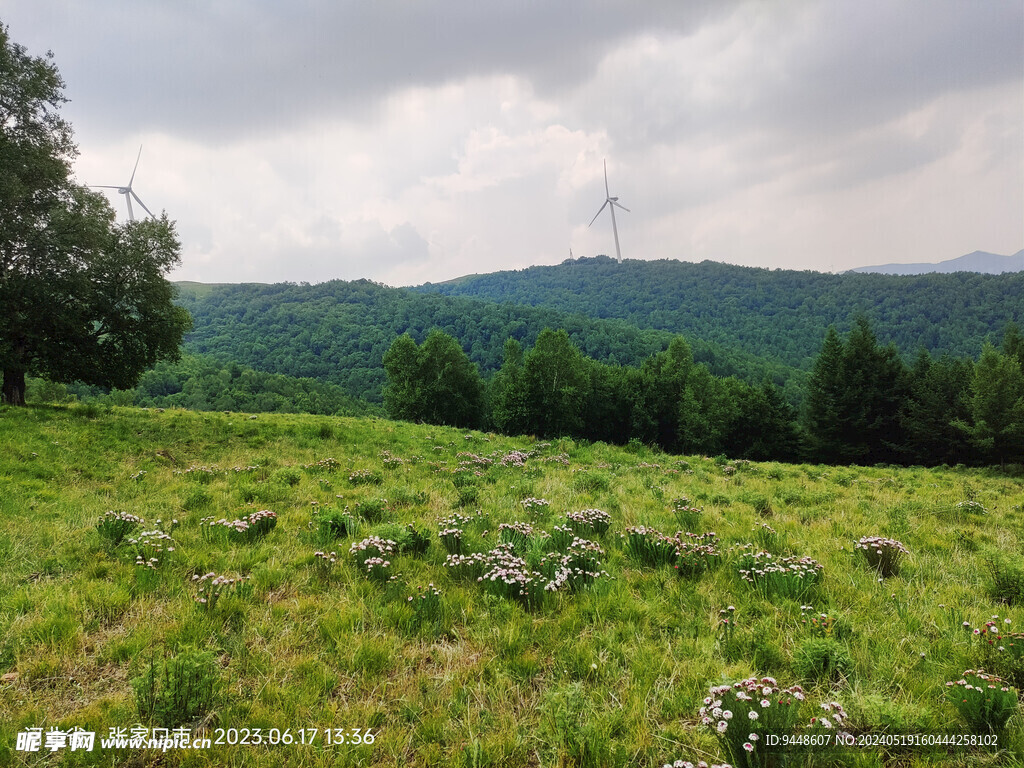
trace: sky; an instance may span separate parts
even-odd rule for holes
[[[723,262],[756,267],[834,271],[890,262],[939,262],[979,250],[1008,255],[1024,248],[1024,5],[1018,0],[779,0],[772,2],[728,0],[486,0],[289,0],[0,0],[0,18],[13,40],[39,56],[50,50],[66,84],[62,114],[73,126],[79,150],[74,176],[82,184],[126,184],[142,147],[133,188],[148,208],[176,220],[183,260],[172,279],[211,282],[317,282],[366,278],[391,285],[411,285],[616,252],[607,209],[588,227],[605,200],[604,161],[611,195],[630,210],[616,215],[623,258]],[[120,218],[128,217],[123,195],[108,191]]]

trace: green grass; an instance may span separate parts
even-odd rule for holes
[[[984,470],[856,468],[715,462],[564,440],[550,443],[370,419],[38,407],[0,412],[0,765],[131,765],[659,766],[677,759],[727,759],[697,713],[710,686],[758,675],[806,687],[805,722],[822,701],[841,701],[852,733],[963,733],[966,727],[944,693],[946,684],[990,657],[962,622],[978,628],[997,614],[1017,631],[1024,622],[1017,575],[1024,545],[1024,488],[1019,479]],[[105,750],[16,753],[16,734],[32,727],[107,731],[132,726],[141,716],[132,681],[152,678],[154,653],[161,659],[213,658],[217,680],[211,700],[194,709],[157,689],[143,712],[199,712],[189,727],[213,738],[217,728],[321,729],[313,746],[222,746],[196,751]],[[568,547],[562,536],[543,538],[584,508],[610,513],[608,533],[583,535],[601,544],[603,576],[526,601],[450,573],[438,523],[459,523],[466,554],[497,547],[503,524],[529,523],[536,533],[515,554],[539,572],[549,547]],[[720,565],[681,579],[669,564],[647,563],[623,547],[626,528],[646,525],[671,537],[679,528],[679,498],[700,511],[684,518],[696,534],[717,533]],[[858,750],[857,754],[793,755],[794,765],[986,765],[1024,760],[1024,731],[1019,713],[1010,719],[1001,755],[981,749]],[[739,578],[739,545],[750,543],[780,558],[810,556],[823,566],[821,580],[800,600],[753,587]],[[153,567],[137,566],[132,545],[101,535],[96,523],[109,510],[137,515],[151,531],[159,518],[175,542]],[[351,545],[373,535],[405,542],[390,558],[391,581],[366,579],[350,552]],[[897,538],[908,550],[898,574],[881,580],[855,547],[863,535]],[[277,525],[260,537],[204,536],[203,518],[241,520],[262,509],[276,513]],[[222,593],[212,609],[198,606],[196,580],[210,573],[245,580]],[[373,744],[325,745],[324,729],[371,729]],[[513,449],[532,453],[522,466],[503,466],[501,457]],[[731,632],[722,634],[719,612],[733,605]],[[983,513],[956,507],[969,496],[984,505]]]

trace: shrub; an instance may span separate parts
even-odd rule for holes
[[[898,574],[902,556],[909,553],[902,543],[896,540],[875,536],[861,538],[855,547],[862,552],[868,564],[881,577],[890,577]]]
[[[1005,680],[980,670],[965,670],[961,680],[946,682],[946,694],[972,732],[982,734],[1003,733],[1007,722],[1017,709],[1018,703],[1018,695],[1016,689],[1005,684]]]
[[[846,646],[830,637],[811,637],[800,643],[794,654],[794,669],[801,679],[812,682],[838,682],[852,675],[854,667],[853,661]]]
[[[219,682],[218,668],[212,653],[188,647],[171,656],[166,654],[161,658],[154,653],[142,673],[131,680],[139,716],[144,721],[153,723],[162,728],[173,729],[194,722],[212,709],[218,692]]]

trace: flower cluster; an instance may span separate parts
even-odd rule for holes
[[[364,569],[368,560],[374,557],[383,561],[397,552],[397,545],[395,541],[375,536],[371,536],[358,542],[353,543],[350,548],[350,554],[354,559],[360,569]]]
[[[548,508],[549,502],[545,499],[541,498],[527,497],[520,502],[526,512],[531,513],[535,513],[540,512]]]
[[[835,701],[820,703],[820,709],[825,713],[819,716],[812,717],[806,731],[814,732],[816,731],[825,732],[842,729],[846,722],[847,718],[847,714],[839,702]]]
[[[813,606],[809,605],[801,605],[801,624],[806,627],[814,635],[822,637],[828,637],[832,635],[835,619],[826,613],[813,613]]]
[[[758,745],[765,734],[791,734],[799,717],[800,706],[805,697],[801,686],[782,689],[772,677],[752,677],[730,685],[712,686],[699,711],[701,723],[712,731],[735,764],[746,766],[767,764],[768,754],[758,751]]]
[[[349,476],[349,482],[353,485],[379,485],[383,482],[383,478],[380,474],[369,469],[360,469],[352,472]]]
[[[678,759],[671,763],[667,763],[663,765],[663,768],[733,768],[729,763],[721,763],[709,764],[705,761],[701,760],[695,763]]]
[[[674,539],[676,543],[676,556],[673,565],[674,570],[681,576],[688,577],[699,577],[704,573],[717,567],[721,560],[717,536],[713,531],[704,534],[682,533],[677,533]]]
[[[123,539],[137,527],[145,523],[144,519],[133,514],[125,512],[117,512],[110,510],[100,517],[96,526],[99,534],[114,546],[118,545]]]
[[[592,584],[599,577],[608,577],[608,573],[602,568],[602,561],[605,556],[604,550],[598,543],[586,539],[574,538],[569,545],[565,554],[553,552],[541,560],[540,566],[548,581],[544,589],[548,591],[557,591],[565,588],[574,592]]]
[[[1001,678],[980,670],[965,670],[961,680],[946,682],[946,694],[948,698],[974,733],[1000,733],[1005,729],[1006,723],[1018,708],[1018,692]]]
[[[719,618],[718,623],[718,640],[723,647],[728,647],[733,641],[736,626],[735,613],[735,606],[730,605],[725,609],[719,610],[718,614]]]
[[[570,464],[569,456],[565,453],[560,453],[543,458],[544,463],[557,463],[566,466]]]
[[[443,615],[443,605],[442,594],[432,582],[425,588],[419,588],[415,595],[408,597],[408,602],[413,609],[414,625],[419,626],[440,621]]]
[[[477,467],[484,468],[490,467],[494,462],[494,459],[469,452],[459,452],[457,455],[460,467],[469,468]]]
[[[516,552],[523,554],[530,548],[534,540],[535,535],[546,536],[546,532],[540,531],[536,532],[530,524],[522,522],[504,523],[499,524],[499,539],[502,543],[510,545]]]
[[[958,503],[955,506],[956,511],[960,513],[975,514],[986,514],[987,510],[982,503],[972,500],[966,500]]]
[[[330,571],[337,562],[337,553],[333,551],[326,553],[322,551],[314,552],[315,562],[322,571]]]
[[[550,533],[541,532],[544,536],[542,542],[542,546],[548,550],[555,550],[559,552],[564,552],[578,538],[571,527],[554,525]]]
[[[488,592],[518,602],[526,608],[536,607],[542,601],[544,593],[544,579],[542,574],[532,571],[525,560],[515,555],[510,544],[499,544],[496,548],[482,556],[484,572],[477,580]]]
[[[277,526],[277,514],[269,510],[260,510],[242,518],[229,521],[223,518],[215,521],[212,517],[203,518],[199,523],[204,536],[208,537],[219,532],[224,532],[228,540],[234,542],[246,543],[255,541],[264,536]]]
[[[742,579],[768,596],[785,597],[797,600],[812,590],[822,578],[823,566],[812,558],[791,556],[776,558],[770,553],[763,551],[755,551],[751,545],[744,545],[740,550],[739,574]]]
[[[697,526],[703,512],[703,508],[692,506],[690,501],[686,496],[674,498],[671,503],[672,511],[675,516],[677,523],[685,528],[693,528]]]
[[[183,470],[174,470],[172,474],[198,480],[201,482],[207,482],[222,471],[215,465],[206,466],[202,465],[192,465]]]
[[[585,509],[577,512],[570,512],[566,514],[570,526],[577,535],[592,533],[601,536],[609,530],[611,523],[611,518],[609,514],[599,509]]]
[[[388,582],[397,579],[390,571],[391,562],[381,557],[368,557],[362,563],[367,578],[375,581],[384,582]]]
[[[332,457],[328,457],[309,464],[302,465],[302,469],[308,472],[313,473],[324,471],[328,472],[332,472],[336,470],[340,467],[340,462]]]
[[[899,571],[900,561],[903,555],[910,553],[901,542],[891,539],[877,536],[861,537],[855,548],[863,552],[869,566],[877,572],[880,578],[896,575]]]
[[[475,582],[481,577],[484,571],[485,560],[484,556],[476,553],[466,555],[456,553],[454,554],[449,554],[445,561],[444,565],[455,577],[469,580]]]
[[[169,554],[175,551],[174,541],[171,536],[158,529],[140,532],[138,536],[127,540],[127,544],[133,548],[135,553],[135,565],[154,570],[159,566],[165,554]]]
[[[520,467],[524,466],[527,460],[533,457],[534,453],[517,450],[511,450],[502,455],[500,459],[500,465],[508,467]]]
[[[649,566],[657,566],[673,563],[676,557],[677,541],[652,528],[640,526],[626,528],[625,533],[620,535],[625,549],[634,558]]]
[[[969,622],[964,622],[965,629],[973,632],[980,642],[980,650],[984,665],[1017,686],[1024,685],[1024,633],[1010,631],[1011,619],[1005,618],[1000,623],[998,615],[994,615],[982,628],[971,628]]]
[[[392,454],[389,451],[385,450],[378,454],[384,467],[388,469],[395,469],[404,464],[405,460]]]
[[[197,585],[198,589],[195,601],[199,607],[208,612],[212,612],[220,598],[226,594],[239,591],[248,577],[241,577],[231,578],[224,576],[219,576],[212,571],[202,576],[193,575],[191,582]]]

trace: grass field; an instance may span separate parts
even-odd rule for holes
[[[1024,488],[1020,478],[992,470],[860,468],[756,464],[561,441],[549,443],[368,419],[146,411],[74,406],[0,411],[0,765],[658,766],[680,760],[777,765],[1016,765],[1024,756],[1021,716],[993,729],[1000,748],[977,746],[823,748],[732,756],[718,714],[705,726],[700,713],[711,686],[770,675],[781,689],[801,685],[806,700],[793,702],[785,734],[823,734],[820,704],[838,701],[847,715],[842,727],[857,740],[918,733],[960,738],[989,728],[963,718],[945,685],[982,666],[1020,687],[1024,680],[1024,640],[1013,646],[1015,627],[1024,631]],[[191,736],[259,741],[190,751],[101,747],[99,738],[135,725],[190,729]],[[97,733],[94,749],[18,750],[18,737],[36,728]],[[868,535],[899,541],[908,551],[898,563],[872,566],[856,543]],[[786,558],[804,558],[805,576],[771,569]],[[999,641],[975,634],[996,616]],[[784,693],[759,720],[766,728]]]

